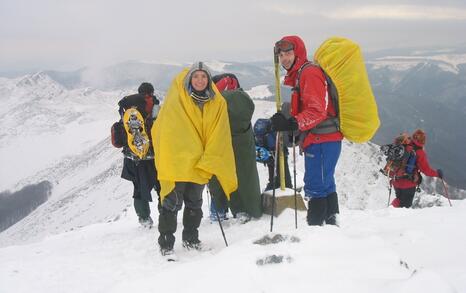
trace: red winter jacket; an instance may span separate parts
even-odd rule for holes
[[[335,116],[335,110],[331,99],[330,99],[324,74],[320,68],[316,66],[308,66],[302,70],[299,83],[300,93],[300,98],[295,90],[292,92],[291,101],[291,115],[297,120],[300,131],[305,131],[311,129],[329,117]],[[297,86],[298,71],[304,63],[308,62],[306,49],[303,41],[297,36],[286,36],[281,39],[294,44],[295,61],[291,69],[287,71],[284,82],[285,85],[293,87]],[[326,134],[315,134],[309,133],[304,140],[302,148],[304,148],[312,144],[316,144],[325,142],[340,141],[343,139],[342,133],[338,131],[337,132]]]
[[[428,161],[426,153],[423,148],[420,148],[416,150],[416,169],[417,169],[424,174],[431,177],[438,177],[438,173],[436,170],[432,169]],[[404,179],[396,179],[392,180],[392,183],[395,188],[402,189],[406,189],[414,187],[418,184],[417,183],[407,179],[402,178]]]

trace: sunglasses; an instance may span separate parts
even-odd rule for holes
[[[275,54],[279,54],[281,52],[287,52],[293,50],[294,50],[294,44],[286,40],[281,40],[277,42],[276,41],[274,48],[274,50]]]

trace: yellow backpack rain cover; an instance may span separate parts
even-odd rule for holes
[[[366,142],[372,138],[380,125],[376,101],[371,88],[362,54],[358,45],[350,40],[339,37],[332,37],[325,41],[314,54],[314,62],[318,64],[332,80],[338,92],[338,98],[340,129],[346,139],[353,142],[360,143]]]

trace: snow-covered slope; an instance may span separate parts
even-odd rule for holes
[[[109,97],[107,104],[99,105],[100,109],[110,112],[100,116],[95,108],[90,107],[89,113],[79,110],[86,105],[70,105],[64,103],[55,111],[67,113],[72,116],[78,113],[89,116],[84,124],[71,120],[69,124],[64,123],[61,127],[70,128],[67,132],[52,132],[50,140],[46,131],[41,131],[24,138],[17,136],[17,141],[46,136],[42,142],[44,153],[15,166],[17,170],[10,180],[16,176],[22,179],[14,181],[16,189],[31,184],[47,180],[54,185],[50,199],[27,217],[0,234],[0,246],[37,241],[51,234],[57,234],[94,223],[110,221],[119,217],[124,210],[131,206],[132,183],[120,179],[122,157],[118,149],[113,148],[109,142],[109,127],[116,118],[115,99]],[[336,174],[338,183],[338,191],[342,205],[352,209],[381,208],[385,206],[388,196],[387,181],[378,171],[382,165],[382,160],[377,146],[371,144],[359,145],[344,142],[342,154]],[[275,111],[275,103],[266,101],[255,101],[256,109],[253,119],[271,116]],[[297,173],[298,187],[303,185],[304,164],[301,156],[297,156]],[[267,171],[266,167],[259,165],[262,187],[267,182]],[[71,141],[73,148],[65,147],[55,154],[50,141],[57,145],[67,144]],[[8,146],[1,149],[7,159]],[[96,100],[102,99],[100,94],[92,98]],[[62,96],[72,95],[63,90]],[[85,102],[92,105],[92,99]],[[79,115],[79,122],[84,119]],[[424,193],[423,197],[431,198]],[[438,201],[438,196],[432,198]]]
[[[421,63],[429,63],[437,65],[440,68],[445,71],[451,72],[455,74],[459,73],[458,65],[466,64],[466,54],[437,54],[439,55],[417,56],[390,56],[378,58],[368,63],[373,65],[373,69],[378,69],[384,67],[386,67],[394,71],[405,71],[410,69],[416,66]]]
[[[294,230],[294,212],[286,210],[275,222],[274,232],[286,236],[287,240],[276,244],[258,245],[253,242],[269,234],[269,217],[241,225],[231,219],[224,223],[225,233],[230,247],[225,247],[218,225],[204,219],[200,228],[200,238],[213,250],[201,253],[184,251],[180,244],[181,230],[177,231],[175,249],[181,261],[168,264],[158,253],[156,242],[157,231],[139,228],[135,214],[130,212],[116,221],[91,225],[73,231],[50,237],[38,243],[0,248],[0,292],[15,292],[20,293],[39,292],[50,293],[73,292],[219,292],[320,292],[339,293],[346,292],[371,293],[375,292],[440,293],[465,292],[466,288],[465,252],[466,236],[462,231],[461,225],[466,219],[466,202],[455,202],[453,208],[439,207],[427,209],[383,209],[374,211],[342,210],[340,229],[332,226],[312,227],[305,225],[305,212],[298,213],[299,229]],[[283,262],[259,265],[268,258]]]
[[[0,101],[3,105],[0,110],[0,123],[2,127],[0,133],[0,159],[2,163],[0,167],[0,190],[22,188],[17,184],[20,180],[33,175],[47,167],[57,164],[66,156],[78,154],[93,147],[96,143],[108,136],[110,126],[109,122],[118,118],[116,102],[126,91],[105,92],[89,88],[67,90],[44,73],[35,74],[11,80],[5,79],[0,79]]]
[[[16,190],[27,185],[47,180],[54,185],[51,197],[28,216],[0,234],[0,292],[125,292],[132,291],[209,292],[221,290],[228,292],[281,292],[285,290],[316,290],[329,292],[461,292],[466,289],[466,275],[464,269],[466,236],[460,233],[466,207],[464,202],[454,202],[454,207],[400,210],[385,208],[388,196],[387,181],[378,171],[383,163],[376,144],[357,145],[345,142],[337,170],[337,187],[342,208],[340,229],[333,227],[308,227],[305,223],[305,212],[298,213],[299,229],[294,231],[294,214],[290,209],[275,220],[275,231],[288,236],[288,240],[278,244],[262,246],[251,243],[269,231],[269,217],[241,225],[233,220],[225,222],[225,230],[230,246],[225,248],[217,225],[211,223],[205,218],[200,229],[201,239],[213,249],[204,253],[183,252],[179,242],[174,246],[181,259],[179,263],[171,264],[164,262],[158,253],[156,243],[156,229],[146,230],[139,227],[131,203],[132,183],[120,179],[122,156],[109,142],[109,127],[117,118],[115,102],[127,91],[106,92],[90,89],[67,90],[52,80],[44,73],[13,80],[0,78],[0,98],[11,109],[1,115],[0,146],[2,181],[2,189]],[[254,120],[260,117],[270,117],[276,110],[273,102],[257,100]],[[441,196],[421,193],[420,206],[426,206],[433,202],[447,203]],[[283,263],[260,266],[256,263],[272,255],[282,256]],[[303,159],[298,155],[297,168],[298,185],[302,185]],[[266,185],[267,169],[258,164],[262,186]],[[204,213],[208,214],[208,199],[205,193]],[[439,248],[448,247],[448,252],[430,253]],[[152,204],[153,218],[157,222],[157,208]],[[291,242],[290,235],[300,238],[300,242]],[[19,119],[28,114],[31,122]],[[19,149],[23,155],[12,159]],[[184,282],[178,282],[181,274]]]

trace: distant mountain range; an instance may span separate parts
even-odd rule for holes
[[[137,64],[132,62],[108,68],[99,80],[103,89],[92,87],[83,70],[72,73],[41,72],[14,78],[0,78],[0,101],[3,106],[0,110],[0,179],[0,205],[3,209],[0,227],[0,244],[16,243],[70,230],[92,223],[115,220],[130,206],[132,184],[120,178],[122,156],[119,151],[111,146],[109,138],[111,124],[118,119],[116,102],[123,96],[133,92],[141,81],[150,81],[165,88],[158,88],[157,94],[161,96],[173,76],[158,80],[143,74],[162,67],[174,75],[181,69],[180,65],[146,65],[139,72]],[[339,195],[342,205],[350,209],[380,208],[385,206],[388,194],[387,179],[377,171],[385,164],[376,144],[356,144],[345,142],[337,173]],[[272,68],[267,64],[255,63],[251,64],[210,62],[213,72],[232,71],[238,75],[243,86],[255,99],[256,109],[253,119],[271,116],[275,111],[275,104],[264,99],[272,99],[273,88],[270,83]],[[445,200],[437,195],[444,192],[438,180],[426,179],[421,196],[417,197],[416,207],[445,204]],[[382,119],[388,115],[396,116],[398,112],[408,107],[393,103],[387,103],[378,95]],[[373,81],[375,91],[382,86],[387,87],[387,91],[399,88],[400,82],[384,83],[380,85]],[[450,195],[455,198],[466,198],[466,191],[450,187]],[[298,157],[298,184],[302,180],[303,168],[302,157]],[[122,80],[129,76],[124,86],[119,87],[105,81]],[[266,182],[266,169],[258,166],[262,183]],[[388,80],[396,71],[381,67],[372,70],[387,71]],[[436,136],[432,135],[428,144],[431,155]],[[431,116],[416,112],[426,122]],[[444,72],[429,66],[423,66],[444,75]],[[433,111],[449,109],[446,102],[445,108],[438,106]],[[369,68],[378,67],[377,63],[369,63]],[[384,122],[379,135],[384,134],[383,128],[388,122]],[[128,68],[133,68],[134,73],[125,73]],[[450,174],[449,168],[439,164]],[[454,132],[440,130],[441,134]],[[15,224],[23,215],[29,215]],[[422,66],[417,64],[409,71]],[[458,163],[457,157],[450,162]],[[445,121],[452,117],[446,114]],[[19,211],[12,214],[11,209]]]
[[[427,148],[430,161],[435,168],[442,168],[449,183],[462,188],[466,188],[466,153],[464,149],[466,142],[466,131],[462,128],[466,123],[466,48],[454,48],[422,50],[414,49],[405,49],[389,50],[367,54],[366,59],[368,72],[378,104],[382,124],[373,141],[378,144],[390,143],[395,135],[404,131],[411,132],[416,128],[423,128],[428,134]],[[152,82],[163,96],[173,78],[181,69],[190,64],[153,64],[135,61],[129,61],[102,68],[84,68],[71,72],[45,71],[41,72],[56,81],[59,85],[69,90],[86,88],[90,90],[117,91],[134,91],[142,81]],[[229,62],[211,61],[207,63],[214,73],[231,72],[237,75],[243,88],[254,98],[259,99],[274,100],[274,91],[273,62]],[[290,88],[282,88],[282,94],[285,100],[289,99]]]

